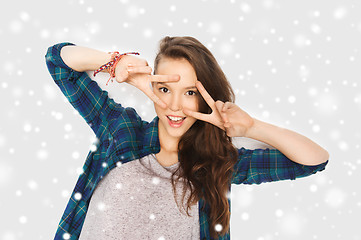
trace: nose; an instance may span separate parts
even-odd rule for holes
[[[168,105],[170,109],[174,112],[178,112],[178,111],[182,110],[180,97],[178,97],[174,95],[171,99],[171,101],[169,105]]]

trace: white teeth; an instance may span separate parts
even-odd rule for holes
[[[168,116],[168,118],[174,121],[178,121],[183,119],[181,118],[179,118]]]

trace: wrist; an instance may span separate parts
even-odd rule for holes
[[[257,134],[258,135],[257,131],[258,133],[259,128],[262,123],[261,121],[255,118],[251,118],[253,119],[253,123],[247,130],[244,136],[245,137],[249,138],[256,139]]]
[[[113,78],[115,78],[115,70],[119,61],[125,56],[129,54],[133,54],[138,55],[140,54],[137,52],[132,52],[124,53],[120,54],[120,53],[116,51],[114,52],[108,52],[108,55],[110,55],[110,61],[100,66],[98,69],[94,70],[93,76],[95,77],[97,73],[101,72],[102,71],[106,71],[109,73],[110,77],[107,82],[106,85],[108,85],[108,83],[111,79],[113,82]]]
[[[112,59],[112,54],[110,53],[106,53],[106,55],[104,55],[103,59],[98,63],[100,63],[96,69],[92,69],[95,70],[101,68],[99,67],[111,61]],[[99,72],[108,72],[107,69],[104,69]]]

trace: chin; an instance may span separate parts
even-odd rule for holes
[[[165,128],[170,136],[179,138],[180,137],[190,129],[193,124],[194,124],[195,120],[190,118],[191,117],[186,117],[183,121],[182,125],[178,127],[173,127],[169,122],[168,118],[165,115],[165,119],[161,122],[164,124]]]

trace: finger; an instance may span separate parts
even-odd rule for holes
[[[201,83],[200,81],[196,81],[196,86],[199,91],[206,102],[211,108],[213,110],[214,110],[215,102],[211,96],[209,94]]]
[[[231,102],[226,102],[223,107],[222,111],[226,111],[232,107],[233,103]]]
[[[215,103],[219,113],[220,113],[220,114],[222,118],[225,123],[228,122],[228,117],[226,113],[226,112],[223,111],[223,106],[224,108],[225,103],[221,102],[223,101],[217,100],[216,103]]]
[[[225,123],[229,123],[229,121],[228,117],[226,113],[223,113],[221,114]]]
[[[176,74],[171,74],[173,75],[150,75],[150,81],[155,82],[175,82],[180,80],[180,75]]]
[[[208,114],[204,114],[199,112],[197,112],[184,108],[183,109],[183,113],[191,117],[204,121],[209,122]]]
[[[225,122],[229,122],[228,116],[227,111],[228,113],[227,109],[228,110],[232,107],[232,103],[231,102],[227,102],[223,105],[222,110],[222,111],[225,121]]]
[[[151,74],[152,72],[152,68],[149,66],[134,66],[132,67],[128,66],[127,71],[131,73],[140,73]]]
[[[145,90],[145,94],[154,102],[164,109],[168,108],[167,107],[166,103],[163,102],[160,98],[156,96],[154,92],[151,89],[147,90],[149,89]]]

